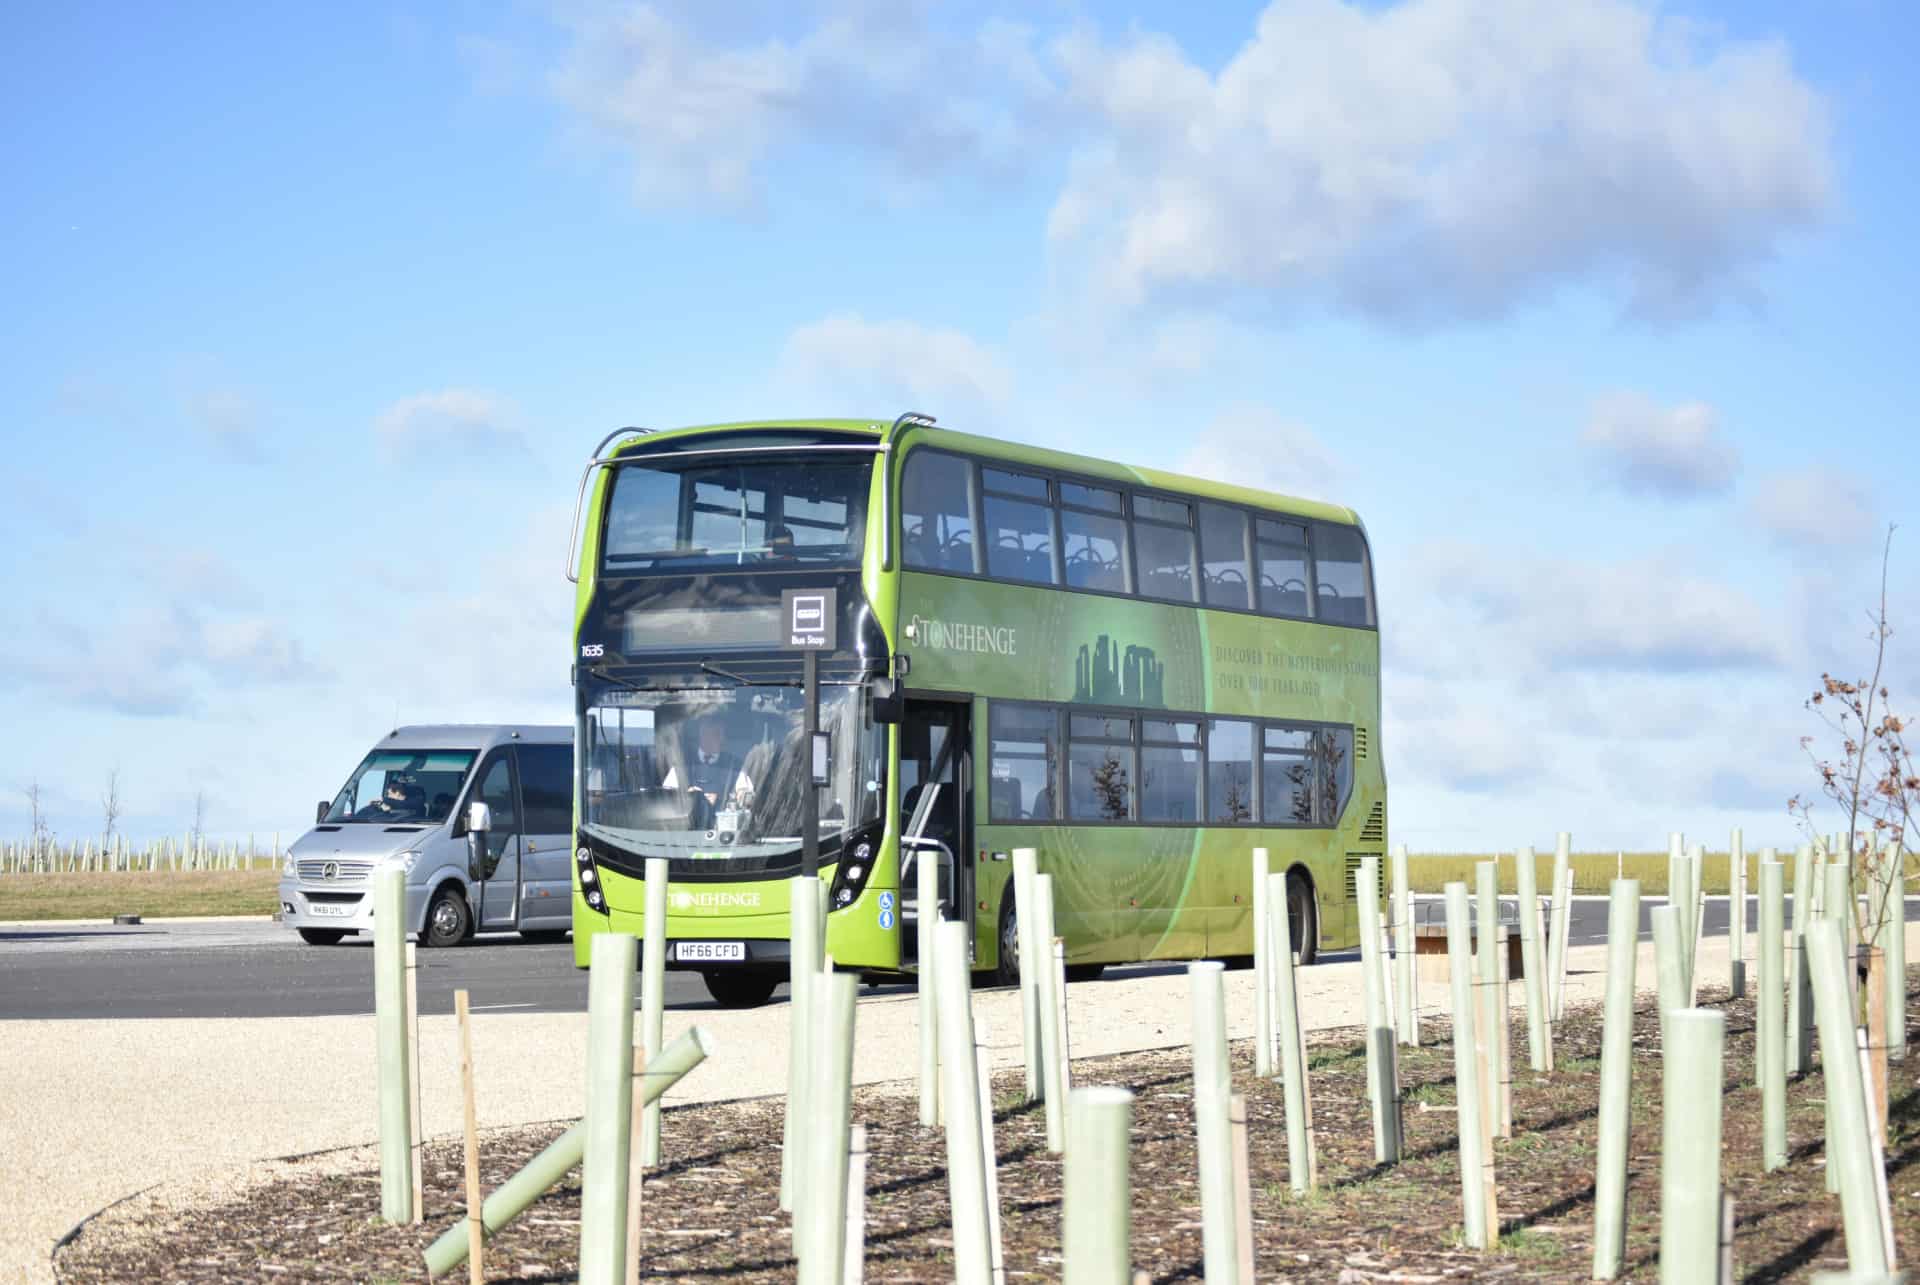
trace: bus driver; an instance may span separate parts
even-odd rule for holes
[[[698,720],[698,748],[687,760],[688,792],[702,794],[709,806],[722,806],[722,802],[744,804],[754,791],[753,780],[742,769],[741,757],[724,748],[726,737],[724,722],[718,716],[708,715]],[[663,788],[672,789],[678,787],[679,769],[671,767],[662,783]]]

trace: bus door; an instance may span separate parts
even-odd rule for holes
[[[486,837],[486,866],[477,875],[477,904],[472,907],[478,928],[491,930],[515,928],[519,895],[521,832],[518,784],[514,767],[514,756],[510,747],[495,749],[481,771],[479,792],[474,796],[488,805],[493,825]]]
[[[974,874],[972,839],[970,700],[908,700],[900,728],[899,794],[902,865],[903,958],[912,959],[916,950],[918,861],[939,861],[940,918],[972,921]]]

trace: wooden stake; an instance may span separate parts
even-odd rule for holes
[[[1867,959],[1867,1003],[1866,1046],[1869,1052],[1868,1107],[1883,1142],[1886,1134],[1888,1106],[1888,1049],[1885,1041],[1886,1023],[1886,983],[1884,975],[1885,953],[1879,946],[1862,947]]]
[[[632,1091],[632,1109],[630,1130],[624,1276],[625,1285],[638,1285],[640,1274],[639,1268],[644,1172],[642,1139],[644,1134],[644,1101],[646,1054],[644,1046],[633,1048]]]
[[[471,1045],[469,995],[466,989],[455,991],[455,1004],[459,1035],[463,1100],[465,1189],[468,1209],[470,1285],[482,1285],[484,1278],[483,1267],[484,1237],[475,1098],[475,1079]]]
[[[1240,1094],[1232,1094],[1229,1099],[1228,1117],[1231,1133],[1234,1190],[1236,1213],[1237,1258],[1241,1279],[1251,1285],[1256,1281],[1252,1230],[1249,1147],[1245,1097]]]
[[[411,1095],[410,1140],[413,1195],[413,1224],[424,1223],[423,1152],[421,1094],[417,952],[417,943],[407,942],[405,946],[404,963],[406,978],[406,1018],[409,1034],[407,1053],[408,1066],[407,1070]]]

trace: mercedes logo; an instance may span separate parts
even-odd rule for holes
[[[329,861],[324,864],[322,871],[322,877],[326,880],[333,880],[337,879],[339,872],[339,866],[337,862],[333,861]]]

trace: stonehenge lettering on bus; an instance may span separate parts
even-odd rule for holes
[[[1017,628],[973,622],[952,622],[915,616],[912,621],[914,634],[926,640],[927,644],[937,649],[1013,656],[1017,654]]]

